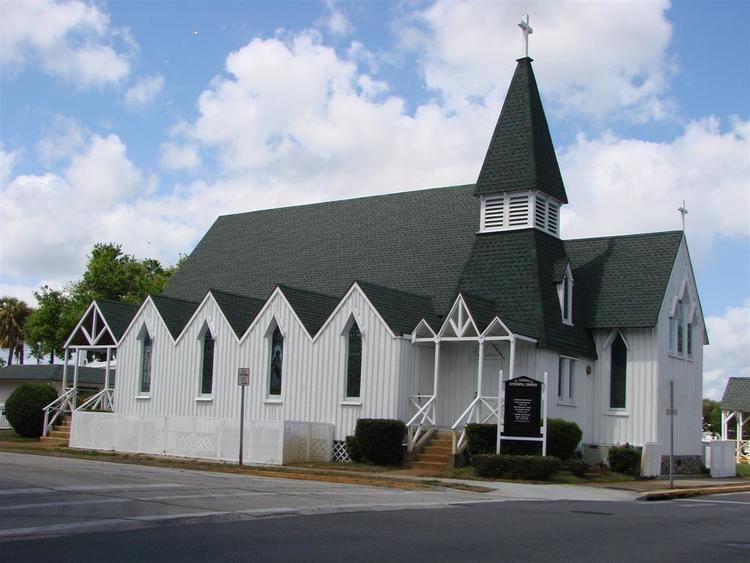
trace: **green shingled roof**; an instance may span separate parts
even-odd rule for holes
[[[651,327],[656,325],[658,315],[683,234],[680,230],[668,232],[572,240],[564,242],[564,246],[571,263],[574,281],[574,321],[593,328],[608,327]]]
[[[278,286],[287,300],[310,335],[314,336],[319,330],[333,311],[339,302],[339,298],[334,297],[315,292],[293,288],[283,285]]]
[[[510,85],[476,185],[475,195],[484,195],[518,190],[537,189],[564,203],[568,201],[540,96],[531,64],[532,58],[520,58]]]
[[[750,378],[731,377],[728,381],[721,402],[721,408],[724,410],[737,410],[750,413]]]
[[[242,337],[252,322],[265,304],[265,300],[251,298],[220,291],[215,289],[209,290],[238,338]]]
[[[120,339],[140,307],[137,305],[104,299],[97,299],[96,303],[107,324],[112,332],[113,337],[119,342]]]
[[[192,316],[200,303],[159,295],[153,295],[151,298],[159,313],[173,338],[176,339]]]
[[[431,297],[417,295],[407,292],[387,288],[366,282],[358,281],[358,285],[391,329],[398,334],[408,334],[417,326],[422,319],[426,320],[434,330],[440,325],[440,321],[433,308]]]

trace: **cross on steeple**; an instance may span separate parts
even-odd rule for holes
[[[678,208],[679,213],[680,211],[682,222],[682,229],[684,232],[685,228],[685,216],[688,212],[687,208],[686,207],[685,200],[683,200],[682,205],[682,206]]]
[[[525,13],[525,21],[523,20],[523,16],[521,21],[518,25],[521,29],[523,33],[524,37],[525,47],[525,57],[529,57],[528,50],[528,36],[533,33],[533,28],[529,24],[529,15]]]

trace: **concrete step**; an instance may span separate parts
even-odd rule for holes
[[[61,429],[58,429],[48,432],[48,437],[53,438],[59,438],[69,440],[70,436],[70,431],[60,430]]]
[[[452,444],[452,439],[450,438],[444,439],[446,438],[438,438],[440,439],[431,438],[428,443],[432,445],[448,446],[449,448]]]
[[[422,448],[419,454],[425,454],[449,456],[452,452],[452,449],[449,445],[448,447],[436,446],[430,444]]]
[[[64,438],[48,436],[40,438],[40,445],[44,446],[55,447],[67,447],[69,444],[69,438]]]

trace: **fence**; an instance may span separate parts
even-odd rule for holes
[[[7,419],[5,415],[5,408],[4,404],[0,404],[0,430],[5,429],[9,429],[12,427],[11,426]]]
[[[70,444],[74,448],[105,450],[175,456],[226,461],[238,461],[240,427],[238,419],[232,419],[131,415],[76,411],[73,415]],[[330,461],[332,456],[333,424],[284,421],[264,421],[246,420],[243,441],[243,461],[252,464],[278,465],[284,463],[304,461]]]

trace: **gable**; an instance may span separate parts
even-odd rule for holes
[[[565,250],[570,260],[575,281],[574,300],[574,322],[583,322],[587,327],[596,328],[620,327],[624,328],[655,327],[683,235],[681,231],[668,232],[572,240],[564,242]]]
[[[184,328],[190,320],[198,307],[200,303],[176,299],[167,297],[163,295],[155,295],[150,297],[162,320],[168,329],[173,340],[177,339]]]

